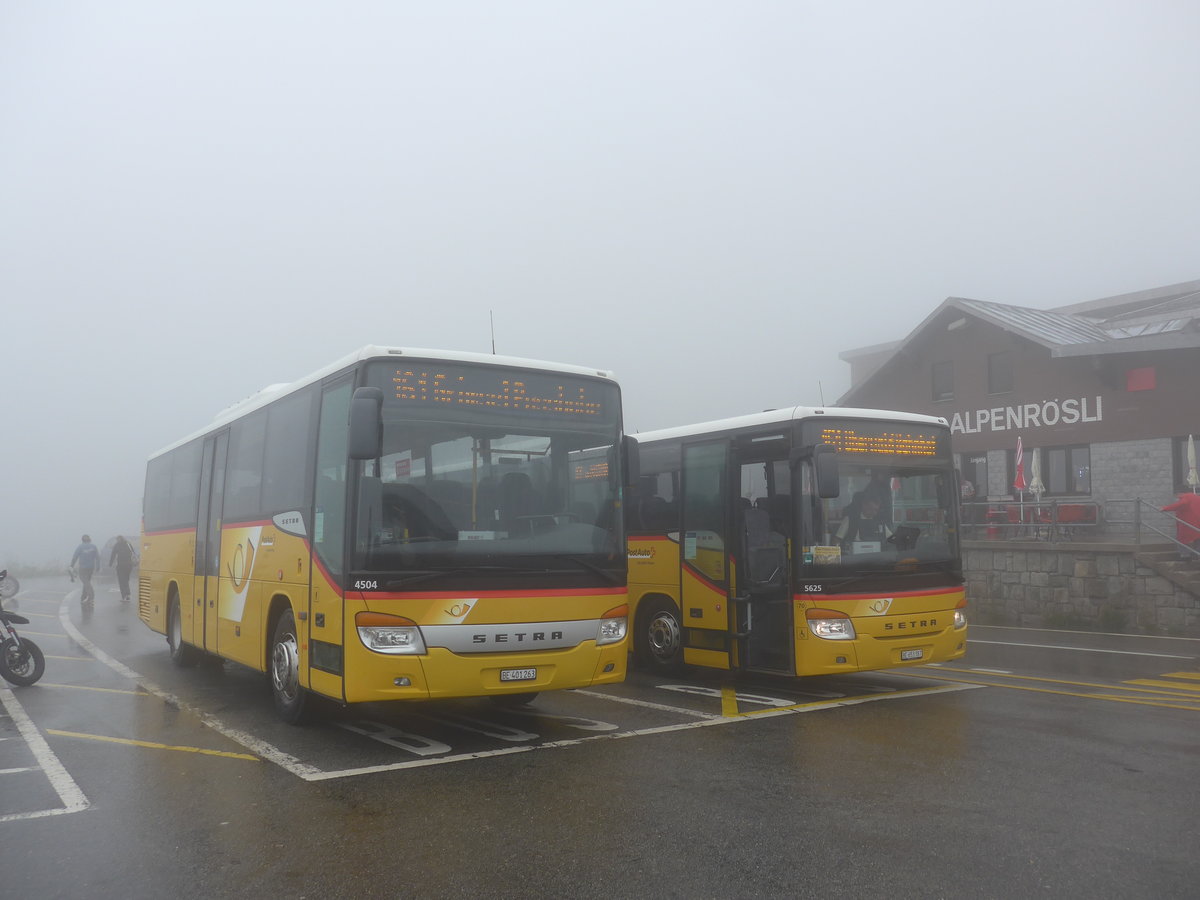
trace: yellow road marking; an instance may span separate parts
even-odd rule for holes
[[[51,729],[46,729],[47,733],[52,735],[115,743],[154,749],[170,750],[254,761],[260,761],[259,757],[247,754],[190,747],[168,745],[159,743],[64,731]]]
[[[1111,684],[1101,684],[1014,674],[1009,673],[989,672],[980,673],[975,670],[942,666],[938,666],[937,671],[948,671],[961,672],[971,675],[985,674],[991,677],[1022,680],[1082,687],[1088,687],[1102,689],[1111,689],[1115,686]],[[910,674],[896,669],[895,674]],[[1144,693],[1162,693],[1158,691],[1140,691]],[[1130,688],[1131,691],[1137,691],[1137,688]],[[931,675],[927,677],[936,677]]]
[[[140,690],[120,689],[108,688],[86,685],[78,685],[48,682],[41,682],[40,687],[47,687],[72,689],[114,693],[151,696]]]
[[[1138,679],[1125,682],[1123,683],[1128,684],[1141,685],[1153,687],[1163,687],[1170,688],[1176,691],[1186,693],[1195,693],[1200,694],[1200,684],[1177,683],[1173,682],[1150,679]]]
[[[914,696],[946,690],[939,688],[917,688],[910,690],[893,691],[886,693],[877,693],[862,695],[849,695],[835,699],[828,699],[748,711],[735,714],[740,717],[750,717],[787,711],[834,706],[851,705],[866,701]],[[958,679],[942,679],[942,680],[961,683]],[[985,686],[994,686],[980,682]]]
[[[1200,681],[1200,672],[1176,672],[1172,673],[1165,673],[1162,677],[1185,679]]]
[[[721,687],[721,696],[722,716],[727,717],[733,717],[739,715],[735,689],[731,686],[726,685]]]
[[[1200,711],[1200,707],[1194,704],[1188,705],[1161,702],[1133,697],[1127,697],[1098,693],[1087,693],[1036,687],[1025,685],[960,678],[941,678],[937,676],[923,673],[919,675],[914,674],[910,677],[919,677],[950,682],[975,684],[979,685],[1084,698],[1097,699],[1195,711]],[[1114,686],[1071,682],[1058,682],[1065,684],[1074,684],[1111,690]],[[1036,680],[1053,682],[1053,679],[1037,679],[1030,676],[1011,676]]]

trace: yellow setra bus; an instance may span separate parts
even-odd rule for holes
[[[165,634],[173,661],[184,667],[211,653],[269,674],[277,711],[286,722],[298,723],[311,713],[313,694],[341,703],[481,696],[522,704],[541,691],[622,681],[625,675],[627,616],[626,564],[620,499],[627,448],[623,443],[619,387],[609,372],[505,357],[369,346],[294,384],[269,388],[221,414],[208,427],[151,456],[147,464],[139,590],[139,618],[153,630]]]
[[[967,633],[958,519],[958,486],[945,419],[876,410],[799,407],[636,435],[638,475],[626,501],[633,649],[639,661],[652,668],[671,669],[683,664],[801,676],[834,674],[945,661],[964,655]]]

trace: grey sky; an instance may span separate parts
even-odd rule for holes
[[[145,457],[266,384],[295,379],[368,342],[488,352],[491,310],[499,353],[613,368],[623,383],[628,430],[644,430],[803,402],[832,401],[849,385],[840,350],[901,338],[947,295],[1047,307],[1199,278],[1200,6],[1193,2],[566,3],[10,2],[0,5],[0,275],[5,333],[0,561],[65,559],[84,530],[99,540],[138,527]]]

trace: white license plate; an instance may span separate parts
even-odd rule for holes
[[[524,669],[509,669],[500,671],[500,682],[506,682],[519,681],[536,680],[537,676],[537,672],[536,668],[528,668]]]
[[[909,650],[901,650],[901,660],[903,661],[920,659],[923,658],[923,651],[920,649],[913,649]]]

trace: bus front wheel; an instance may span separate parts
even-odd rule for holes
[[[276,624],[272,638],[270,672],[271,684],[276,710],[282,720],[289,724],[301,724],[307,717],[309,704],[307,691],[299,684],[299,647],[296,631],[294,614],[290,608],[282,613]]]
[[[189,667],[195,665],[200,659],[200,652],[194,647],[184,642],[182,632],[182,618],[178,596],[172,593],[168,605],[167,636],[170,658],[177,667]]]
[[[666,598],[659,598],[652,601],[639,617],[641,624],[637,633],[635,648],[639,661],[653,669],[665,672],[677,670],[682,662],[682,631],[679,612],[673,602]]]

